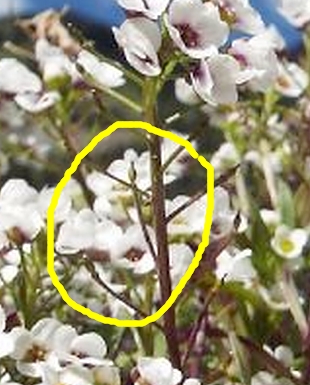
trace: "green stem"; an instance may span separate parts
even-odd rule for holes
[[[90,86],[97,90],[98,90],[107,95],[121,104],[127,107],[138,114],[141,114],[143,111],[141,106],[132,100],[126,97],[125,95],[121,94],[113,89],[105,87],[100,87],[96,84],[90,84]]]

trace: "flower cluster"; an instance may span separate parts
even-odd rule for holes
[[[106,341],[98,334],[93,332],[78,334],[75,328],[67,324],[63,324],[55,319],[51,318],[44,318],[35,323],[30,330],[23,326],[14,327],[8,332],[4,331],[6,326],[6,318],[3,308],[0,306],[0,314],[1,328],[0,339],[1,345],[0,356],[3,360],[4,356],[11,361],[19,375],[28,380],[36,380],[40,379],[40,383],[46,385],[56,385],[60,383],[67,385],[72,385],[78,383],[82,385],[100,384],[111,385],[117,385],[121,383],[120,371],[112,361],[108,359]],[[182,381],[183,375],[179,370],[173,368],[170,362],[164,358],[140,357],[133,371],[132,377],[135,384],[143,382],[151,385],[155,383],[177,385]],[[11,376],[8,371],[3,377],[2,383],[9,384],[13,383]],[[200,385],[199,381],[195,379],[185,379],[184,384]],[[156,382],[153,376],[156,372]]]
[[[260,14],[245,0],[117,0],[126,17],[122,24],[113,28],[112,33],[126,60],[114,61],[96,52],[92,44],[63,24],[60,13],[50,10],[18,23],[32,43],[33,50],[6,43],[12,57],[0,57],[0,384],[87,385],[209,385],[306,385],[310,383],[309,258],[310,212],[309,208],[310,180],[309,127],[310,119],[309,56],[310,38],[305,31],[305,54],[300,62],[287,55],[285,42],[274,26],[265,26]],[[214,206],[209,242],[194,273],[173,305],[160,319],[143,328],[120,328],[99,324],[70,308],[59,295],[46,270],[46,214],[56,185],[74,158],[94,136],[116,121],[125,119],[148,122],[187,140],[197,152],[210,161],[215,171]],[[123,320],[146,318],[162,307],[186,272],[201,244],[210,197],[206,187],[206,170],[177,143],[136,128],[131,130],[118,130],[104,140],[85,158],[63,190],[54,213],[54,271],[71,299],[98,314]],[[292,23],[303,29],[310,20],[308,1],[278,1],[279,10]]]
[[[181,63],[185,70],[186,77],[176,80],[176,93],[181,102],[190,103],[201,100],[212,105],[235,103],[238,99],[238,88],[264,92],[272,84],[277,82],[283,93],[289,93],[291,76],[301,78],[301,88],[308,81],[304,72],[295,63],[281,63],[276,54],[277,50],[282,50],[283,42],[277,33],[265,27],[260,15],[252,7],[249,2],[244,0],[226,1],[179,0],[154,2],[135,2],[119,0],[119,4],[127,11],[128,17],[120,27],[113,30],[117,43],[123,49],[127,60],[131,66],[144,75],[149,76],[157,76],[166,71],[167,65],[172,66],[170,62]],[[229,35],[231,31],[242,31],[251,37],[236,39],[229,46]]]

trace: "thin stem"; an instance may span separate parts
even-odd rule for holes
[[[187,200],[186,202],[176,209],[166,218],[166,222],[168,223],[192,205],[206,194],[205,189],[203,189],[203,190],[199,192],[192,197]],[[215,184],[214,182],[215,187],[219,186],[228,180],[231,176],[235,174],[236,170],[238,169],[240,165],[238,165],[228,170],[228,172],[224,175],[223,175],[216,179]]]
[[[192,197],[187,200],[189,201],[187,201],[171,213],[166,219],[166,223],[168,223],[171,221],[181,213],[191,206],[206,194],[205,190],[203,190],[199,192]]]
[[[285,367],[282,362],[278,360],[260,346],[248,338],[242,336],[238,336],[240,341],[247,349],[251,355],[255,356],[265,365],[266,369],[282,377],[287,378],[296,385],[306,385],[303,381],[295,376],[290,370],[290,369]]]
[[[161,172],[161,155],[160,138],[157,136],[153,136],[150,146],[151,153],[152,173],[152,202],[157,248],[157,265],[161,296],[161,300],[162,306],[171,297],[172,287],[170,274],[169,253],[168,240],[166,224],[165,201],[165,197],[163,180],[163,176]],[[178,346],[175,315],[175,310],[173,306],[163,315],[164,321],[165,335],[171,360],[174,366],[178,368],[180,367],[180,356]]]
[[[86,184],[84,174],[81,168],[84,165],[80,165],[77,170],[76,173],[76,178],[77,180],[80,184],[81,185],[84,197],[89,206],[92,207],[93,199],[93,197]],[[63,137],[64,143],[68,151],[73,158],[75,158],[78,153],[73,142],[68,134],[63,130],[62,133],[63,133]]]
[[[182,361],[182,367],[184,367],[196,343],[198,333],[201,328],[204,319],[207,314],[208,309],[210,304],[214,298],[216,294],[218,289],[218,285],[215,285],[211,290],[207,298],[204,303],[203,307],[195,324],[192,330],[188,340],[187,349],[183,356]]]
[[[68,151],[68,152],[73,159],[76,157],[79,152],[76,147],[71,137],[64,126],[63,122],[59,123],[50,115],[48,115],[50,122],[56,130],[62,139],[64,145]],[[81,166],[77,168],[76,175],[76,180],[80,183],[84,197],[88,205],[92,208],[93,197],[86,184],[84,174],[82,169],[83,165],[79,165]]]
[[[160,138],[156,135],[152,135],[149,142],[151,162],[152,188],[152,204],[154,219],[154,225],[157,248],[157,266],[159,281],[162,306],[171,297],[172,287],[170,273],[168,239],[166,223],[165,200],[165,193],[162,170],[161,147],[161,143]],[[163,316],[164,322],[164,331],[170,358],[174,367],[179,368],[181,365],[177,334],[175,314],[175,309],[173,305]],[[144,109],[146,121],[154,125],[156,124],[155,111],[156,110],[157,86],[156,80],[150,79],[146,81],[144,92]]]
[[[154,260],[155,262],[156,260],[156,253],[145,222],[143,217],[142,208],[142,203],[139,191],[137,188],[136,184],[132,180],[132,187],[133,195],[137,212],[139,221],[144,238],[149,248],[151,254]]]
[[[132,189],[132,185],[124,180],[112,174],[108,171],[107,170],[103,170],[102,173],[111,179],[119,183],[125,187],[129,189]],[[136,189],[138,193],[143,195],[144,196],[149,199],[150,198],[150,194],[146,191],[140,190],[136,185]]]
[[[176,159],[185,149],[182,145],[180,145],[175,149],[164,163],[163,162],[162,168],[162,172],[165,172],[168,168]],[[195,132],[187,138],[187,141],[191,142],[197,135],[199,133]]]
[[[107,284],[102,280],[97,272],[94,267],[93,264],[86,260],[85,261],[85,266],[91,275],[93,279],[113,297],[132,309],[141,317],[146,319],[149,315],[136,306],[129,300],[123,295],[116,292]],[[154,325],[161,330],[162,330],[162,326],[156,322],[154,322]]]
[[[308,328],[306,337],[304,339],[303,344],[304,364],[302,372],[302,378],[304,383],[307,384],[310,382],[310,315],[309,313],[307,322]]]
[[[142,107],[137,103],[128,98],[124,95],[118,92],[111,88],[105,87],[101,87],[89,81],[89,86],[96,90],[96,91],[100,91],[105,94],[117,101],[121,104],[127,107],[138,114],[141,114],[143,111]]]
[[[35,55],[30,51],[24,48],[17,45],[11,41],[7,41],[3,44],[3,48],[12,54],[19,57],[28,59],[34,61],[36,60]]]

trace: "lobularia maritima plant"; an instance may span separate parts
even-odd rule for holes
[[[118,49],[114,60],[95,50],[94,45],[63,22],[61,13],[51,10],[17,23],[29,39],[23,48],[10,41],[5,44],[0,62],[0,173],[1,177],[0,204],[0,384],[89,385],[203,385],[310,385],[309,236],[310,161],[309,142],[310,108],[308,74],[310,67],[310,39],[307,32],[310,10],[308,0],[282,0],[278,2],[279,11],[293,24],[304,31],[305,47],[298,60],[289,58],[283,39],[274,26],[267,26],[247,0],[117,0],[126,13],[126,21],[112,30]],[[63,302],[46,271],[46,212],[55,186],[76,155],[95,135],[117,120],[142,120],[186,138],[213,164],[216,176],[215,203],[210,240],[199,267],[175,304],[160,320],[143,328],[118,328],[97,323],[74,311]],[[55,270],[71,298],[97,313],[120,319],[141,319],[155,312],[167,299],[187,269],[201,241],[207,201],[204,171],[175,143],[140,130],[130,133],[121,130],[99,145],[94,154],[87,156],[62,193],[55,214]],[[242,32],[245,37],[230,39],[232,31]]]

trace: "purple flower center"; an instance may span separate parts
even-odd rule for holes
[[[194,30],[192,28],[189,24],[180,24],[175,27],[178,29],[178,30],[182,39],[187,47],[190,48],[194,48],[198,46],[199,44],[199,34]]]

